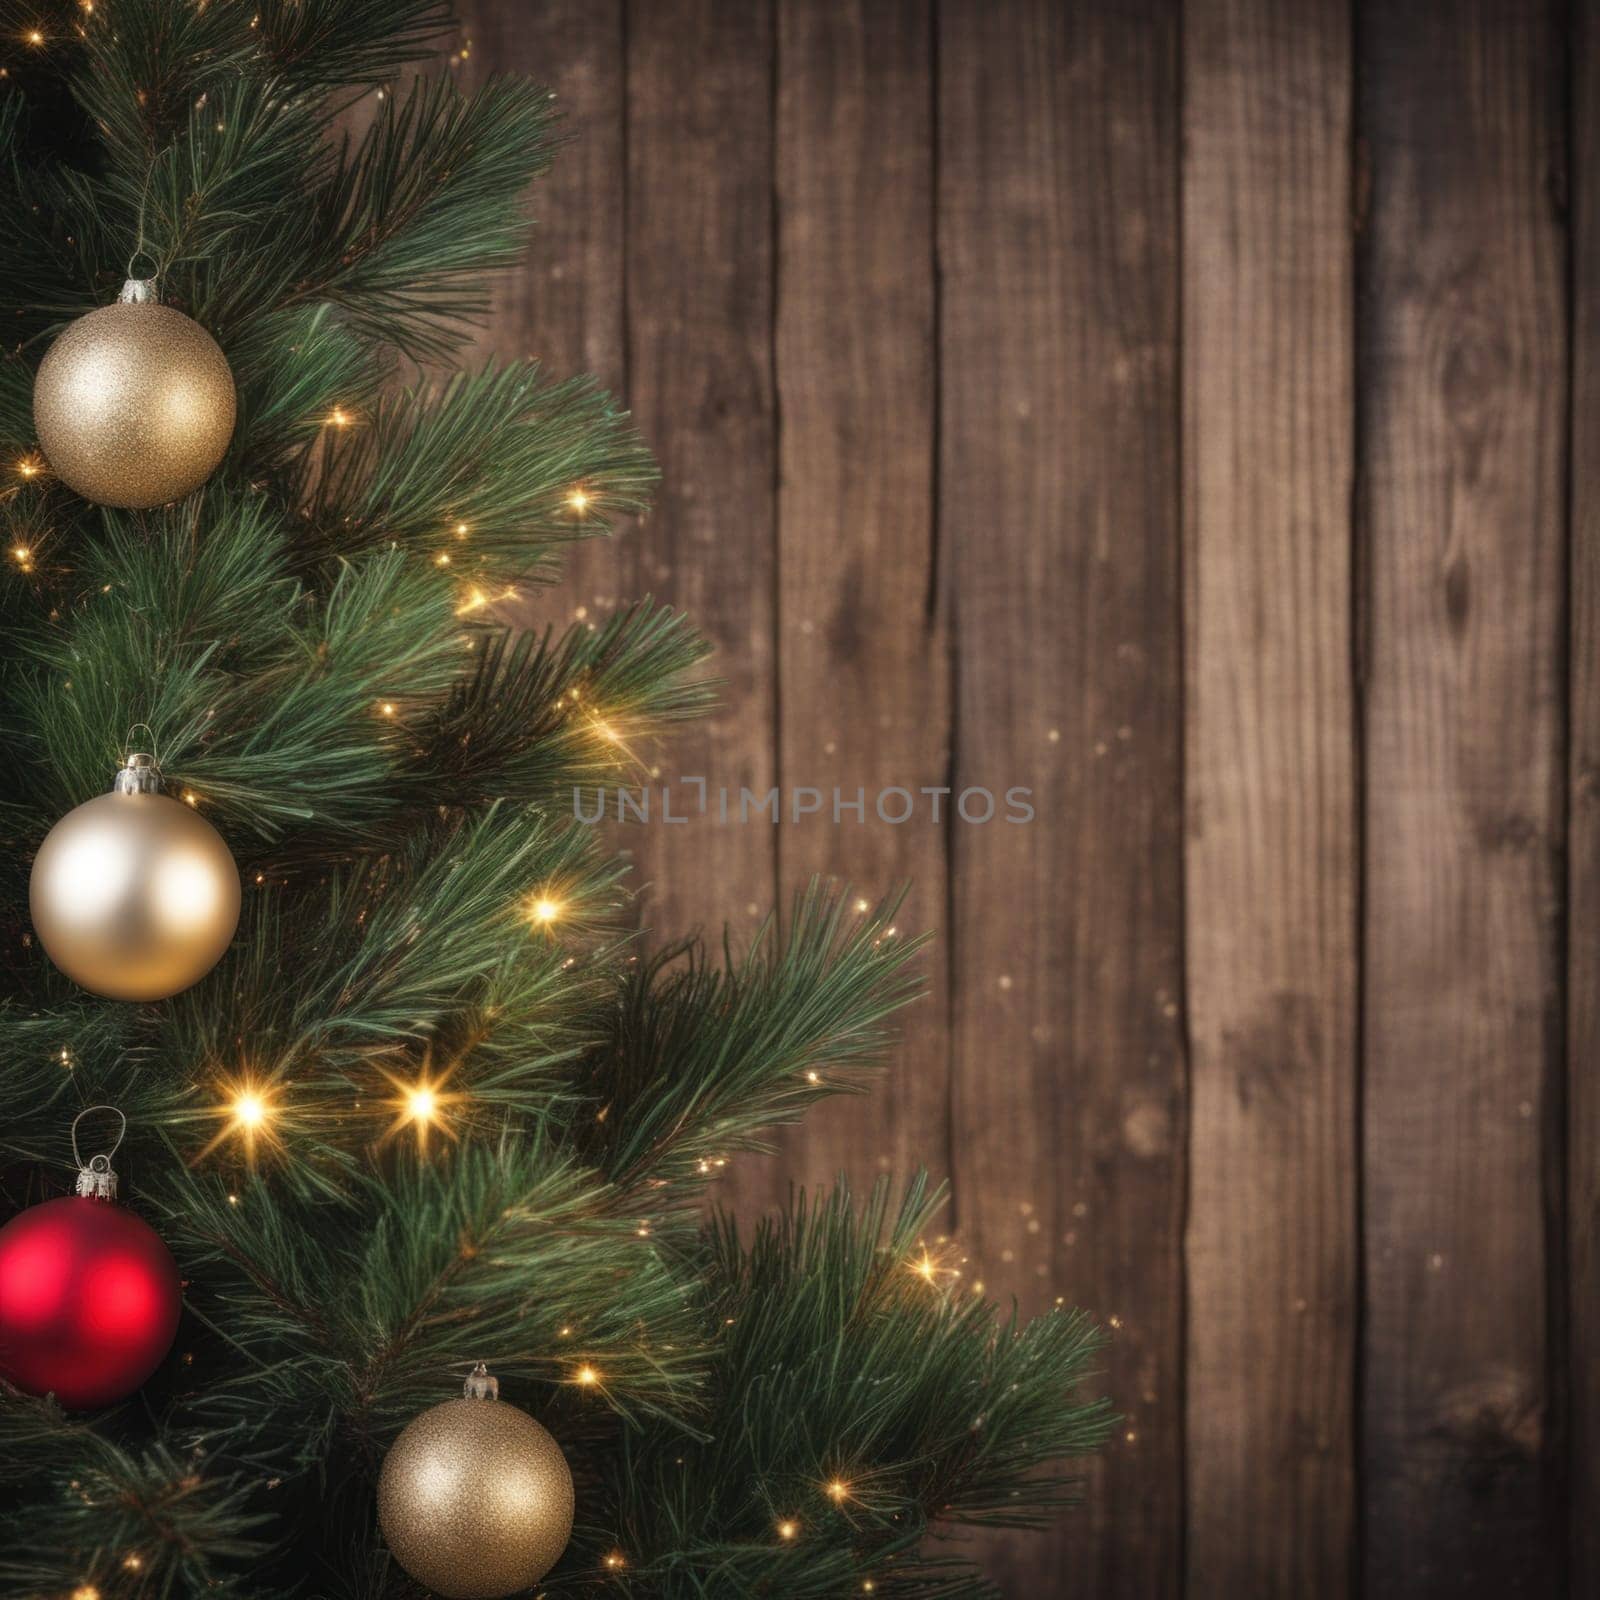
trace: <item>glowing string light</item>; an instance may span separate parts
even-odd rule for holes
[[[946,1281],[951,1281],[961,1276],[960,1268],[950,1264],[946,1258],[936,1255],[924,1245],[920,1249],[920,1254],[909,1263],[909,1270],[930,1285],[937,1286]]]
[[[254,1163],[258,1145],[276,1147],[282,1143],[273,1125],[281,1114],[273,1099],[271,1088],[247,1078],[239,1080],[226,1080],[221,1084],[224,1100],[212,1113],[223,1120],[223,1128],[202,1149],[196,1159],[202,1159],[231,1137],[237,1138],[244,1148],[247,1160]]]
[[[382,1136],[385,1142],[409,1127],[414,1129],[419,1151],[426,1149],[430,1131],[436,1129],[453,1141],[457,1138],[449,1109],[465,1100],[465,1094],[447,1091],[445,1087],[454,1067],[435,1077],[425,1067],[416,1079],[403,1079],[387,1072],[383,1074],[395,1091],[395,1095],[385,1103],[394,1113],[393,1120]]]
[[[507,600],[513,600],[519,598],[519,593],[515,585],[507,585],[500,593],[493,595],[487,593],[479,585],[473,585],[468,590],[464,599],[456,608],[455,615],[459,617],[473,614],[491,605]]]
[[[562,902],[546,893],[540,893],[531,897],[527,906],[527,914],[530,921],[537,926],[548,927],[560,918],[564,908]]]

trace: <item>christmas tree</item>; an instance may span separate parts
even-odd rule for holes
[[[946,1527],[1041,1524],[1073,1493],[1068,1459],[1104,1438],[1106,1403],[1080,1396],[1099,1335],[1071,1310],[1019,1324],[975,1294],[936,1235],[936,1192],[804,1195],[750,1232],[707,1209],[719,1168],[823,1096],[860,1087],[917,980],[914,940],[846,892],[813,888],[743,951],[638,935],[615,842],[573,820],[576,787],[637,783],[646,742],[708,703],[704,648],[686,620],[645,599],[601,622],[519,632],[503,615],[535,616],[565,546],[646,507],[653,466],[627,418],[596,385],[523,364],[451,371],[491,274],[529,248],[526,193],[561,139],[548,92],[512,79],[463,95],[435,65],[448,14],[433,0],[8,0],[0,49],[3,562],[7,997],[0,1015],[0,1119],[7,1227],[0,1235],[0,1584],[26,1597],[495,1595],[542,1580],[542,1595],[972,1596],[991,1592]]]

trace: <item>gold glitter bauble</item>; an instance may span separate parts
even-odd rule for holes
[[[137,756],[118,775],[116,790],[76,807],[51,829],[35,857],[30,880],[30,908],[34,927],[48,955],[65,974],[90,991],[118,1000],[149,1001],[166,998],[191,986],[211,970],[226,949],[237,927],[241,898],[239,872],[220,834],[189,806],[156,791],[157,780],[147,756]]]
[[[235,426],[236,398],[232,372],[219,346],[198,323],[174,309],[156,304],[150,286],[130,279],[121,301],[79,317],[56,339],[42,361],[34,387],[34,419],[39,442],[52,471],[75,492],[96,503],[121,508],[150,508],[184,497],[206,481],[226,453]]]
[[[522,1410],[495,1398],[460,1398],[436,1405],[415,1418],[400,1434],[384,1460],[378,1487],[378,1520],[392,1554],[411,1577],[449,1600],[490,1600],[531,1588],[555,1563],[569,1542],[574,1516],[574,1485],[566,1460],[552,1435]]]

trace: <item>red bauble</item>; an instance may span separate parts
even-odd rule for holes
[[[64,1407],[81,1410],[117,1402],[137,1390],[159,1365],[175,1339],[181,1305],[181,1284],[176,1264],[162,1239],[134,1213],[109,1200],[67,1196],[26,1209],[0,1229],[0,1373],[19,1388],[37,1394],[53,1393]]]

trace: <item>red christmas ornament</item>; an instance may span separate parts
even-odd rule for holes
[[[115,1203],[116,1181],[107,1156],[98,1155],[80,1169],[77,1195],[44,1202],[19,1214],[0,1229],[0,1373],[17,1387],[36,1394],[53,1393],[64,1408],[85,1409],[111,1404],[138,1390],[164,1358],[175,1339],[181,1306],[181,1284],[176,1264],[162,1240],[141,1218]]]

